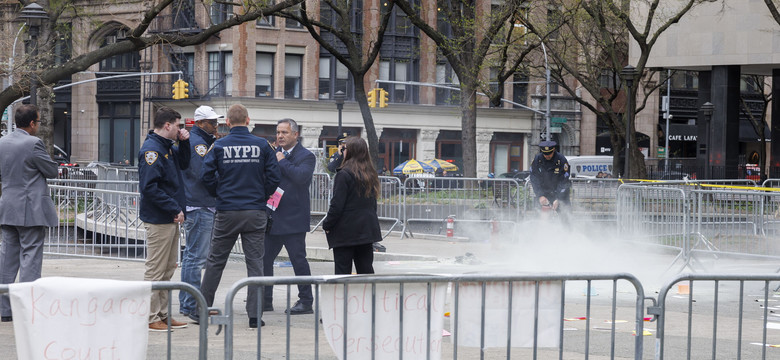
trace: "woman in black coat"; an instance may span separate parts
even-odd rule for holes
[[[376,170],[370,158],[366,142],[358,137],[347,137],[343,153],[344,160],[334,179],[333,194],[328,212],[323,224],[329,246],[334,254],[335,274],[351,274],[353,261],[357,274],[373,274],[373,243],[382,241],[377,214],[377,199],[380,189],[379,181]]]

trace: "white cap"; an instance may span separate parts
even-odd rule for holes
[[[210,119],[217,119],[224,118],[224,115],[220,115],[216,113],[212,107],[206,105],[198,107],[195,111],[194,116],[194,120],[196,121]]]

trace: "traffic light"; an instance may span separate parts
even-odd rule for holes
[[[172,85],[173,89],[172,93],[173,93],[173,100],[185,99],[189,97],[188,92],[189,92],[188,88],[189,84],[181,79],[179,79]]]
[[[370,89],[368,93],[367,92],[368,103],[369,107],[373,108],[376,107],[377,99],[377,89]]]
[[[389,103],[389,97],[388,99],[389,92],[382,88],[379,88],[380,95],[379,98],[379,104],[380,108],[382,108],[387,107]]]

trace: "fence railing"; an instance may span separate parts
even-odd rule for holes
[[[582,352],[584,359],[593,354],[614,357],[641,359],[643,355],[644,290],[639,281],[629,274],[513,275],[405,275],[330,277],[258,277],[242,279],[233,285],[226,296],[224,315],[211,317],[212,324],[225,325],[225,359],[233,359],[233,337],[236,324],[234,305],[236,296],[246,287],[258,286],[258,313],[262,312],[262,287],[282,284],[287,290],[286,305],[291,303],[291,285],[314,285],[314,315],[310,330],[294,329],[289,315],[286,316],[284,347],[276,346],[269,350],[261,345],[278,332],[264,331],[260,326],[257,331],[256,354],[273,358],[319,358],[322,353],[320,336],[324,338],[340,359],[363,359],[377,357],[381,351],[382,358],[401,358],[403,353],[418,358],[550,358]],[[616,337],[617,301],[619,283],[622,291],[630,291],[633,310],[631,318],[636,337]],[[589,295],[583,305],[580,300],[583,293],[592,294],[594,282],[610,284],[612,297],[596,305]],[[584,320],[584,343],[579,334],[564,331],[565,320],[575,318]],[[611,323],[606,332],[590,331],[595,318]],[[453,335],[450,341],[442,341],[443,331],[448,325]],[[596,341],[609,344],[608,350],[603,345],[591,346]]]

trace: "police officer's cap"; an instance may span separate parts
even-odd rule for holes
[[[345,140],[349,135],[349,133],[348,132],[344,132],[338,136],[337,139],[338,142],[341,143],[345,142]]]
[[[540,151],[545,154],[549,154],[555,151],[557,144],[555,141],[543,141],[539,143]]]

